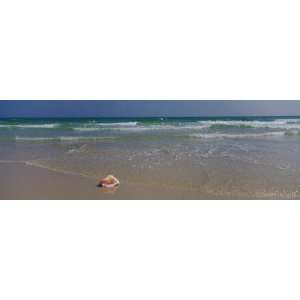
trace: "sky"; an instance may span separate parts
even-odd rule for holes
[[[172,100],[166,101],[152,100],[129,101],[121,100],[101,100],[97,101],[83,100],[76,101],[70,100],[0,100],[0,118],[8,118],[55,117],[155,117],[178,117],[189,116],[193,117],[202,116],[296,116],[300,116],[300,101],[290,101],[286,100],[276,101],[264,101],[260,100],[254,101],[250,100],[244,101],[227,101],[223,100],[213,101],[196,101],[182,100],[178,101]]]

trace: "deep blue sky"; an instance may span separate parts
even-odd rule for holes
[[[142,117],[171,116],[241,116],[262,115],[271,116],[288,115],[293,116],[300,115],[300,101],[290,101],[286,100],[278,101],[200,101],[121,101],[95,101],[83,100],[79,101],[67,100],[51,100],[47,101],[37,100],[33,101],[25,100],[2,100],[0,103],[0,118],[14,117]]]

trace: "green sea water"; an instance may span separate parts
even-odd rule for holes
[[[162,118],[98,118],[90,119],[86,118],[78,119],[63,118],[55,119],[0,119],[0,138],[20,141],[24,140],[41,141],[61,140],[60,141],[76,139],[89,140],[93,140],[110,137],[110,138],[135,137],[154,137],[165,136],[174,137],[215,138],[252,138],[264,136],[296,136],[300,131],[300,119],[296,117],[228,117],[192,118]]]

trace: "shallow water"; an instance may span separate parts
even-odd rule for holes
[[[18,161],[28,165],[68,174],[75,174],[96,179],[111,173],[118,177],[122,184],[140,184],[154,188],[162,186],[173,188],[186,195],[198,193],[200,198],[206,196],[210,198],[285,199],[300,198],[300,119],[291,117],[261,118],[205,118],[105,119],[52,119],[22,120],[0,120],[0,164]]]

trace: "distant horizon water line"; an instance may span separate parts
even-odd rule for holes
[[[165,115],[159,116],[74,116],[76,117],[63,116],[51,117],[47,116],[19,117],[0,117],[0,120],[25,120],[46,119],[52,120],[55,119],[71,119],[69,120],[76,119],[162,119],[160,118],[167,119],[187,118],[191,119],[204,118],[204,119],[215,118],[288,118],[300,118],[300,114],[298,115],[258,115],[251,115],[219,115],[197,116],[189,116],[185,115],[181,116],[163,116]]]

